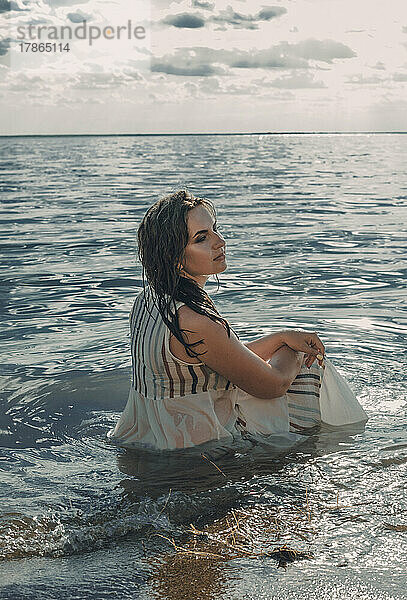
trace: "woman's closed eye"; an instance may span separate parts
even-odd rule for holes
[[[206,234],[203,234],[201,237],[197,238],[196,242],[199,242],[197,243],[204,241],[206,238]],[[220,231],[219,230],[219,227],[215,224],[213,227],[213,231],[216,232]]]

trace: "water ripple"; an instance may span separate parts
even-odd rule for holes
[[[311,598],[405,598],[405,540],[407,441],[406,339],[407,207],[405,161],[407,136],[318,136],[250,135],[246,136],[181,136],[0,139],[0,249],[4,267],[0,279],[2,321],[0,333],[4,353],[1,377],[0,463],[2,506],[0,529],[2,535],[0,577],[9,583],[2,588],[3,598],[105,598],[150,597],[147,581],[154,571],[144,554],[163,557],[169,550],[168,542],[154,533],[184,541],[190,522],[203,527],[224,517],[233,520],[232,509],[245,508],[260,531],[265,513],[280,522],[281,540],[308,545],[315,559],[291,566],[283,576],[269,562],[235,561],[237,581],[219,575],[219,585],[226,596],[242,598],[248,581],[247,597]],[[298,327],[319,331],[331,358],[353,388],[370,416],[365,431],[322,431],[288,456],[278,456],[259,446],[208,449],[225,476],[198,455],[160,456],[117,452],[104,438],[126,402],[130,376],[128,313],[142,283],[136,248],[137,227],[147,208],[159,196],[183,186],[214,201],[227,247],[228,270],[207,284],[208,291],[243,341],[283,328]],[[293,516],[306,520],[304,541],[299,527],[289,529]],[[47,560],[41,570],[18,558]],[[195,590],[197,585],[184,569],[185,585]],[[54,558],[64,559],[63,575]]]

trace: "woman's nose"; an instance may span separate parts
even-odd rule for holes
[[[215,244],[217,248],[218,245],[219,246],[221,247],[225,245],[225,241],[223,237],[218,233],[216,234],[218,239],[217,239]]]

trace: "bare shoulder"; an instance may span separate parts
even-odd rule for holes
[[[195,342],[204,338],[205,345],[217,344],[222,340],[226,342],[228,340],[238,340],[231,329],[229,337],[225,326],[222,322],[213,320],[209,317],[196,312],[188,306],[184,305],[178,309],[179,323],[181,329],[186,330],[185,333],[188,342]],[[202,352],[203,344],[195,348],[198,352]]]
[[[200,353],[200,358],[205,364],[248,393],[260,398],[268,398],[279,397],[284,393],[279,375],[272,369],[270,365],[245,346],[230,330],[230,336],[222,322],[211,320],[208,316],[197,313],[185,305],[178,310],[180,328],[184,330],[185,338],[190,343],[201,342],[193,349]]]
[[[225,329],[220,322],[214,321],[207,316],[198,313],[186,305],[182,305],[178,310],[179,323],[181,328],[192,329],[192,331],[194,327],[201,331],[208,328],[213,324],[215,325],[214,329]]]
[[[189,324],[198,323],[202,322],[202,317],[208,318],[204,316],[206,315],[201,315],[193,310],[188,306],[184,304],[178,309],[178,313],[179,321],[181,326]]]

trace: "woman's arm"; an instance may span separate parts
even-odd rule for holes
[[[282,334],[284,332],[276,332],[278,333],[270,334],[265,336],[249,342],[243,342],[246,347],[248,348],[258,356],[267,362],[273,356],[275,352],[285,345]]]
[[[269,363],[256,354],[233,335],[229,337],[223,325],[195,312],[187,306],[182,306],[178,312],[180,328],[183,329],[188,342],[192,343],[203,339],[202,343],[194,348],[201,354],[199,359],[243,390],[258,398],[270,399],[280,397],[285,394],[300,370],[304,356],[303,352],[297,352],[286,346],[276,350],[275,355]]]
[[[315,332],[309,332],[298,330],[283,330],[272,334],[268,335],[253,341],[244,343],[245,346],[264,360],[269,360],[277,350],[285,345],[294,350],[307,354],[306,366],[311,366],[315,359],[318,358],[320,365],[325,351],[325,347]]]

